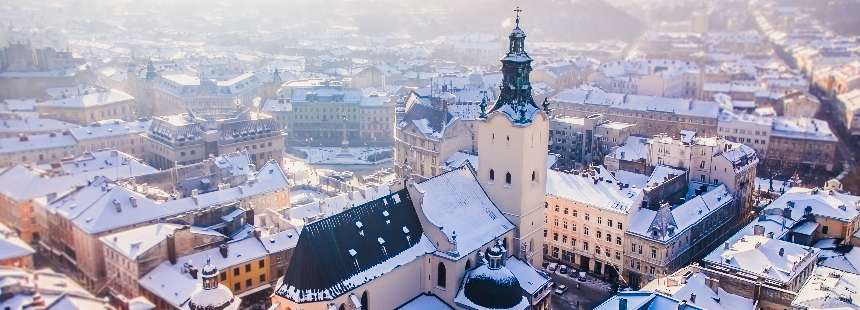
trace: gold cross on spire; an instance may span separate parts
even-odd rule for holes
[[[516,15],[516,24],[518,28],[520,18],[520,14],[523,10],[518,6],[517,6],[514,11]]]

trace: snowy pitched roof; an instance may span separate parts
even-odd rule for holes
[[[434,108],[427,104],[418,103],[411,106],[404,117],[403,120],[399,126],[403,127],[408,124],[412,124],[416,127],[418,131],[426,136],[436,138],[440,138],[444,135],[444,131],[451,123],[454,119],[453,115],[443,110]]]
[[[530,295],[535,297],[539,291],[549,283],[551,279],[547,276],[545,276],[534,267],[524,262],[513,256],[511,256],[505,260],[505,265],[517,279],[522,289]]]
[[[57,194],[72,190],[77,187],[85,185],[96,177],[103,177],[114,180],[157,172],[157,170],[121,152],[117,152],[115,157],[113,151],[102,151],[86,154],[74,160],[64,161],[58,171],[48,166],[40,166],[35,169],[21,165],[12,166],[0,172],[0,194],[20,202],[53,194]],[[37,169],[45,169],[51,172],[47,175]]]
[[[20,133],[28,134],[29,133],[40,133],[56,131],[61,131],[72,128],[78,127],[78,125],[58,120],[46,118],[31,118],[16,119],[8,119],[0,121],[0,132],[9,135],[13,134],[16,135]]]
[[[179,199],[161,202],[152,200],[123,186],[116,185],[102,178],[98,178],[90,184],[52,202],[49,207],[84,231],[93,234],[180,214],[198,209],[221,205],[260,195],[286,189],[288,185],[286,177],[276,162],[267,162],[251,180],[238,186]]]
[[[843,253],[836,250],[822,250],[819,256],[818,266],[831,268],[850,273],[860,275],[860,250],[856,247],[852,247],[847,253]],[[817,242],[814,247],[821,248]]]
[[[551,169],[547,171],[546,190],[547,195],[577,202],[610,211],[626,214],[633,207],[637,207],[642,198],[642,188],[635,184],[627,186],[622,182],[616,179],[614,175],[603,167],[599,166],[595,174],[579,173],[570,173],[558,171]]]
[[[622,301],[626,303],[626,309],[631,310],[661,310],[665,309],[680,310],[704,310],[705,308],[690,304],[671,296],[659,292],[643,291],[624,291],[613,296],[594,308],[594,310],[614,310],[621,309],[620,304]]]
[[[51,100],[36,103],[35,106],[42,106],[60,108],[85,108],[101,106],[131,101],[135,98],[126,93],[115,89],[111,89],[107,91],[84,94],[84,95],[67,98]]]
[[[178,229],[182,227],[182,225],[166,223],[158,223],[124,231],[105,236],[100,239],[104,244],[130,259],[134,260],[140,255],[161,242]]]
[[[0,261],[32,255],[36,252],[31,246],[21,239],[20,239],[14,231],[0,222]]]
[[[712,190],[699,196],[694,197],[679,206],[671,207],[665,205],[657,211],[644,208],[640,209],[637,215],[631,222],[628,232],[660,242],[668,242],[683,234],[681,233],[720,209],[731,204],[733,197],[724,185],[720,185]]]
[[[137,280],[141,287],[162,299],[174,307],[180,309],[188,309],[188,302],[192,293],[202,287],[202,280],[193,278],[185,269],[185,265],[187,264],[199,270],[208,262],[220,270],[224,271],[248,262],[265,258],[268,254],[261,241],[251,237],[227,243],[227,257],[222,256],[218,247],[202,251],[178,258],[176,265],[166,261],[161,263],[154,269]]]
[[[24,309],[32,302],[33,298],[32,292],[38,287],[38,291],[42,296],[47,304],[51,304],[59,300],[65,296],[73,298],[83,298],[85,299],[94,298],[94,296],[70,278],[63,274],[52,271],[48,269],[36,270],[28,270],[17,268],[0,266],[0,286],[19,286],[24,289],[19,292],[9,292],[11,296],[4,296],[4,299],[0,300],[0,309]],[[47,309],[77,309],[61,307],[66,303],[59,303],[61,304],[57,307]],[[83,307],[78,309],[100,309]]]
[[[608,93],[599,88],[587,86],[584,86],[579,88],[567,89],[551,97],[551,101],[562,104],[576,104],[597,105],[626,110],[667,112],[682,115],[717,119],[719,111],[719,104],[712,101],[706,101],[650,96],[623,94],[625,93]]]
[[[417,184],[415,189],[423,194],[423,200],[421,208],[428,221],[442,231],[450,242],[456,238],[457,252],[438,252],[437,254],[456,259],[463,258],[516,227],[504,216],[486,194],[470,168],[466,166],[446,172]]]
[[[621,160],[630,161],[644,160],[647,158],[648,148],[648,138],[633,136],[628,136],[624,143],[620,146],[615,148],[610,155],[614,158]]]
[[[860,308],[860,275],[845,272],[825,267],[818,267],[804,285],[799,290],[796,297],[791,304],[792,308],[813,310],[822,309],[855,309]]]
[[[433,295],[422,294],[413,299],[397,308],[395,310],[450,310],[454,308],[452,308],[438,297]]]
[[[696,272],[688,276],[682,277],[676,281],[670,281],[667,279],[660,279],[652,282],[647,285],[647,289],[652,289],[664,293],[669,294],[673,297],[680,300],[685,300],[690,304],[706,309],[756,310],[754,300],[727,292],[723,289],[718,287],[713,288],[708,285],[707,280],[708,276],[700,272]],[[695,295],[695,302],[693,299],[692,295]]]
[[[781,240],[770,238],[761,235],[743,236],[733,243],[718,248],[706,256],[703,260],[708,263],[733,269],[749,273],[782,283],[787,283],[791,281],[803,271],[807,265],[815,263],[820,250]]]
[[[782,210],[786,208],[791,209],[790,218],[798,222],[804,215],[809,207],[809,211],[812,215],[830,218],[845,222],[853,221],[860,213],[860,197],[828,190],[802,188],[800,187],[795,187],[790,189],[767,206],[764,210],[775,209]]]
[[[834,142],[838,141],[838,137],[833,133],[828,123],[824,120],[808,118],[799,118],[777,117],[773,119],[771,135],[783,138],[803,139],[825,141],[830,142]]]
[[[424,255],[433,252],[435,248],[424,235],[410,196],[406,190],[399,191],[305,226],[301,233],[289,267],[283,279],[283,283],[274,293],[298,303],[333,299],[398,267],[411,262]]]

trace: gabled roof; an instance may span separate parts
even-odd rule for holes
[[[428,221],[439,229],[448,238],[449,242],[456,238],[457,246],[457,252],[440,252],[436,253],[454,259],[459,259],[474,251],[516,228],[500,211],[483,190],[471,168],[464,166],[434,177],[415,185],[417,190],[423,193],[423,202],[421,208]]]
[[[282,284],[275,293],[280,296],[299,303],[326,300],[330,300],[341,295],[423,255],[436,250],[425,236],[411,199],[406,190],[401,190],[305,226],[302,232]]]
[[[415,125],[421,133],[427,136],[437,137],[437,138],[442,136],[446,127],[454,117],[451,114],[447,112],[430,106],[426,104],[418,103],[410,107],[405,116],[402,123],[408,124],[411,123]]]

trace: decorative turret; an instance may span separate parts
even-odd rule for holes
[[[217,268],[207,258],[207,263],[203,267],[201,271],[202,283],[202,287],[196,290],[189,299],[189,308],[192,310],[234,310],[239,308],[240,304],[240,299],[235,297],[231,291],[226,287],[218,282],[218,277],[219,273]]]
[[[500,86],[500,93],[499,98],[493,106],[488,112],[488,114],[497,111],[503,112],[516,124],[530,124],[535,113],[541,110],[535,102],[532,96],[532,88],[530,84],[529,75],[532,69],[531,66],[532,59],[527,53],[524,46],[525,33],[520,27],[520,18],[519,13],[523,11],[518,7],[514,10],[516,13],[515,26],[510,35],[509,52],[501,59],[502,67],[503,79]]]

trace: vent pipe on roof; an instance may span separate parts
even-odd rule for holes
[[[219,246],[219,251],[223,259],[228,257],[228,245],[225,243],[224,243]]]

